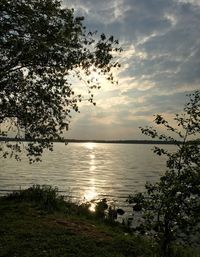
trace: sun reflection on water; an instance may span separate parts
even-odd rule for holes
[[[95,210],[96,204],[93,202],[91,202],[91,204],[89,208],[89,209],[91,212],[95,212]]]
[[[96,166],[95,165],[91,165],[90,167],[90,171],[94,171],[96,168]]]
[[[92,160],[95,159],[95,155],[94,154],[90,154],[90,157]]]
[[[90,142],[86,143],[85,142],[85,146],[87,149],[91,149],[91,150],[96,147],[96,143]]]
[[[93,153],[89,155],[90,159],[89,164],[90,165],[89,168],[90,171],[94,171],[96,169],[95,162],[95,153],[94,155]]]
[[[95,212],[95,209],[96,205],[95,201],[98,197],[98,194],[95,185],[95,179],[93,178],[91,178],[89,182],[88,190],[87,190],[83,193],[83,197],[84,201],[89,202],[90,202],[90,205],[89,210],[93,212]],[[89,150],[90,150],[88,157],[89,159],[88,163],[89,165],[89,171],[91,172],[90,175],[93,175],[93,171],[95,171],[96,167],[95,163],[96,163],[94,148],[96,147],[96,143],[90,142],[89,143],[85,143],[85,147]]]
[[[90,205],[89,210],[93,212],[95,212],[95,207],[96,205],[94,201],[93,200],[97,199],[98,195],[97,191],[96,190],[95,186],[92,187],[86,191],[85,190],[84,197],[84,198],[86,202],[90,202]]]
[[[93,178],[91,179],[90,180],[90,185],[92,186],[89,186],[89,189],[85,191],[83,195],[84,201],[89,202],[90,202],[91,206],[90,204],[89,210],[94,212],[95,210],[95,205],[96,207],[95,201],[98,197],[98,195],[95,185],[95,179]]]
[[[89,188],[86,192],[85,190],[84,197],[86,201],[91,201],[95,199],[96,199],[96,198],[98,195],[97,191],[96,193],[96,188],[94,187]]]

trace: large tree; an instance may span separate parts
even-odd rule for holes
[[[97,40],[97,33],[87,32],[83,24],[84,17],[74,17],[74,11],[66,8],[62,8],[60,1],[54,0],[0,0],[0,7],[0,114],[1,136],[8,137],[8,127],[15,127],[16,133],[16,138],[26,137],[31,140],[25,147],[31,161],[34,155],[38,161],[44,148],[52,149],[52,140],[60,140],[63,132],[67,130],[71,117],[71,111],[79,111],[79,103],[85,97],[76,91],[72,82],[74,78],[82,82],[86,88],[88,101],[94,104],[93,99],[93,89],[99,88],[99,84],[91,77],[91,73],[96,72],[114,83],[112,69],[119,66],[113,54],[122,50],[118,46],[118,41],[111,36],[107,37],[102,33]],[[16,144],[6,144],[17,159],[21,150],[20,141]],[[1,149],[5,158],[10,152]]]

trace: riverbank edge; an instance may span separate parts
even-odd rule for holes
[[[74,257],[96,257],[123,257],[127,256],[131,257],[160,257],[158,247],[153,240],[148,240],[143,237],[136,236],[128,227],[110,220],[106,220],[101,215],[97,216],[88,210],[88,204],[80,206],[74,203],[63,201],[62,197],[58,196],[56,189],[49,187],[44,187],[36,186],[20,192],[14,192],[8,195],[0,198],[0,212],[1,216],[0,223],[0,256],[9,257],[14,256],[19,257],[31,257],[35,256],[52,257],[65,257],[69,256]],[[176,253],[175,257],[199,257],[200,255],[192,252],[191,249],[179,249]]]
[[[0,212],[1,216],[0,223],[0,256],[9,257],[13,256],[18,257],[31,257],[35,256],[52,257],[96,257],[106,257],[115,257],[131,256],[135,257],[142,256],[151,256],[152,251],[150,242],[142,242],[142,239],[131,234],[122,225],[115,223],[108,223],[102,218],[96,217],[88,211],[86,205],[81,207],[73,203],[67,203],[63,205],[62,198],[58,199],[57,204],[53,203],[49,198],[44,205],[32,198],[26,199],[22,195],[14,193],[0,198]]]

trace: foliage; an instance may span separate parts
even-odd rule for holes
[[[108,208],[107,200],[108,199],[104,198],[102,199],[96,203],[95,210],[95,215],[99,218],[100,218],[104,219],[105,217],[105,212]]]
[[[61,140],[63,132],[67,130],[72,116],[72,111],[79,112],[79,106],[81,101],[86,100],[94,104],[93,97],[93,90],[100,87],[98,79],[94,79],[94,75],[103,76],[112,83],[115,83],[112,72],[114,67],[120,67],[114,57],[115,53],[122,50],[118,46],[118,41],[112,36],[108,37],[103,33],[98,40],[95,32],[87,32],[83,23],[84,17],[74,17],[74,13],[72,9],[62,8],[60,0],[21,0],[17,1],[7,0],[1,0],[0,5],[1,18],[0,29],[0,122],[1,126],[0,137],[8,138],[8,131],[13,127],[16,131],[15,139],[19,139],[24,138],[29,141],[27,146],[25,146],[30,161],[39,160],[44,148],[53,150],[52,140]],[[3,157],[10,155],[19,160],[22,149],[21,140],[15,144],[6,144],[11,151],[1,149],[3,153]],[[78,90],[71,84],[76,80],[84,88]],[[85,87],[86,94],[80,94]]]
[[[66,214],[79,216],[87,218],[94,220],[98,220],[105,221],[107,224],[114,225],[118,215],[123,215],[124,211],[121,209],[116,209],[113,205],[108,206],[106,198],[89,202],[85,202],[79,203],[73,202],[68,196],[64,196],[60,195],[57,187],[53,187],[49,185],[34,185],[26,189],[17,191],[14,191],[6,196],[6,199],[18,202],[32,203],[40,209],[44,211],[50,212],[61,211]],[[90,210],[91,204],[92,203],[94,204],[95,201],[95,210],[94,212]]]
[[[80,216],[72,214],[68,215],[61,210],[53,213],[41,212],[38,206],[33,205],[28,202],[12,200],[6,198],[0,197],[0,211],[1,215],[0,224],[0,256],[32,257],[35,256],[49,257],[66,256],[95,257],[93,256],[122,257],[128,256],[131,257],[145,256],[152,257],[161,257],[157,254],[157,250],[152,244],[152,240],[148,241],[141,237],[137,237],[133,235],[125,234],[121,226],[112,227],[107,225],[99,220],[89,219],[84,219]],[[177,248],[174,257],[199,257],[200,255],[194,252],[189,249]]]
[[[58,189],[59,188],[46,185],[41,186],[39,185],[34,185],[29,188],[24,190],[16,191],[12,193],[7,196],[7,199],[14,200],[30,202],[32,202],[38,205],[44,210],[50,212],[48,211],[53,211],[61,209],[64,209],[65,203],[64,198],[58,194]]]
[[[161,115],[157,115],[155,119],[155,123],[165,127],[168,132],[174,133],[176,137],[170,136],[167,134],[159,134],[153,127],[142,128],[142,133],[152,137],[161,139],[167,142],[173,141],[176,146],[176,151],[172,153],[163,148],[155,147],[154,152],[159,155],[167,155],[168,159],[166,164],[167,170],[157,183],[153,184],[146,184],[146,191],[129,197],[129,202],[134,204],[133,211],[141,214],[139,223],[136,229],[143,233],[154,236],[160,244],[163,256],[170,256],[170,249],[173,242],[188,244],[192,243],[194,245],[195,239],[199,244],[200,228],[200,147],[195,138],[199,138],[200,130],[200,92],[198,91],[190,95],[190,100],[185,106],[183,114],[177,114],[174,119],[177,123],[177,127],[172,127]]]
[[[150,243],[138,237],[134,237],[133,235],[124,235],[124,230],[122,230],[120,226],[112,227],[99,220],[91,219],[84,219],[80,216],[77,216],[73,214],[67,215],[61,211],[58,211],[53,213],[41,212],[38,207],[22,201],[13,201],[0,197],[0,211],[1,215],[0,224],[0,256],[33,257],[33,256],[52,257],[61,256],[59,257],[69,256],[74,257],[78,256],[83,257],[105,256],[110,257],[123,257],[127,256],[131,257],[146,256],[150,257],[153,250]]]

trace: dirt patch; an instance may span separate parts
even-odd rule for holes
[[[51,221],[55,224],[63,227],[75,234],[83,235],[91,237],[96,239],[103,240],[111,240],[112,238],[113,237],[109,234],[103,231],[98,230],[96,226],[91,224],[86,223],[82,221],[76,221],[56,219],[56,220]]]

